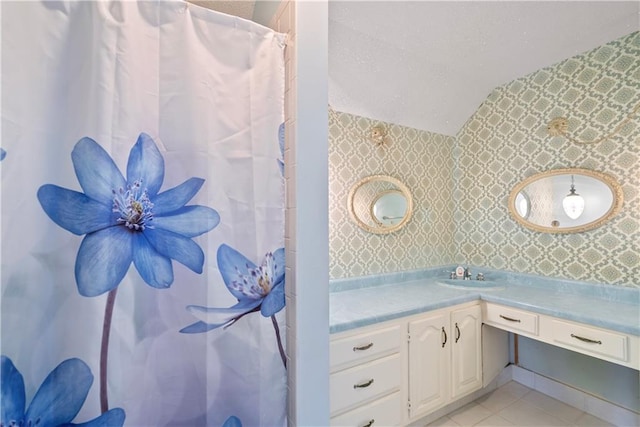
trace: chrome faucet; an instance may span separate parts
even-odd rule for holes
[[[463,281],[464,280],[471,280],[471,272],[470,267],[468,267],[464,269]]]

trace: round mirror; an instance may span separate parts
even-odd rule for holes
[[[407,186],[395,178],[383,175],[375,175],[364,178],[353,186],[348,197],[348,208],[350,216],[358,226],[367,231],[378,234],[386,234],[398,230],[408,222],[412,214],[413,204],[411,194]]]
[[[536,231],[552,233],[569,233],[585,231],[598,227],[610,219],[621,209],[623,200],[622,188],[611,176],[602,173],[585,169],[572,168],[552,170],[534,175],[514,187],[509,198],[509,210],[514,219],[526,227]]]

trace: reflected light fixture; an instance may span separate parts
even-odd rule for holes
[[[574,182],[574,177],[572,174],[571,178],[571,182],[570,193],[564,197],[562,204],[563,204],[563,208],[567,216],[572,219],[576,219],[580,217],[584,210],[585,202],[583,197],[576,193]]]

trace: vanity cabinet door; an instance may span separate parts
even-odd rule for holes
[[[409,416],[413,418],[430,412],[445,404],[449,399],[450,356],[449,345],[451,338],[449,331],[449,312],[444,312],[409,322],[408,326],[409,334]]]
[[[452,311],[451,316],[452,388],[452,398],[456,399],[482,387],[482,365],[481,361],[482,347],[481,331],[482,319],[482,314],[480,305]]]

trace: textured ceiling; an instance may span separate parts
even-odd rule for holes
[[[375,119],[454,136],[494,88],[535,71],[591,49],[639,29],[640,2],[614,1],[500,1],[494,2],[426,1],[422,2],[384,1],[369,2],[331,1],[329,5],[329,103],[334,109]]]

